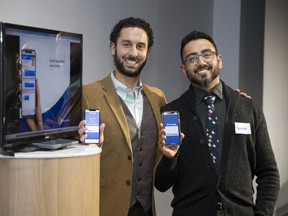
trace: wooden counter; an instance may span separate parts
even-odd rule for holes
[[[3,216],[99,216],[99,210],[100,164],[100,157],[101,149],[95,146],[73,145],[66,149],[53,151],[40,151],[28,153],[16,153],[14,157],[8,157],[0,155],[0,215]]]

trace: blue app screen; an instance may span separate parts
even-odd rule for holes
[[[167,113],[163,115],[163,121],[165,129],[166,135],[166,144],[180,144],[179,128],[178,113]]]
[[[87,135],[87,137],[85,141],[90,140],[92,141],[90,142],[98,143],[99,141],[99,130],[100,114],[99,110],[86,110],[85,112],[85,116],[87,131],[85,132]]]

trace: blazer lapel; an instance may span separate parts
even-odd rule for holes
[[[198,116],[196,106],[195,96],[193,94],[192,90],[190,88],[192,87],[190,87],[189,90],[186,91],[185,95],[187,102],[188,103],[190,108],[194,114]]]
[[[103,84],[104,96],[106,98],[107,102],[116,118],[122,130],[126,140],[126,142],[131,152],[132,152],[132,147],[129,129],[129,127],[121,104],[120,101],[119,97],[117,93],[114,85],[110,76],[110,75],[103,80]]]

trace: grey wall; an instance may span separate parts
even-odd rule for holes
[[[240,64],[239,83],[241,90],[245,91],[250,93],[253,98],[258,104],[262,106],[263,96],[263,72],[264,44],[264,37],[265,15],[265,1],[261,0],[241,0],[241,11],[240,52]]]
[[[155,34],[155,44],[153,48],[147,65],[143,72],[143,81],[163,89],[169,101],[173,100],[188,88],[189,83],[181,74],[179,67],[180,63],[179,51],[180,41],[184,35],[195,29],[207,32],[213,36],[223,57],[223,69],[220,75],[224,81],[234,88],[239,87],[239,80],[249,86],[242,85],[245,91],[258,98],[256,91],[263,82],[246,82],[249,76],[242,79],[239,74],[239,68],[243,71],[249,68],[249,64],[240,67],[241,59],[241,53],[245,53],[245,49],[241,50],[241,27],[246,11],[240,3],[248,1],[214,0],[183,0],[179,1],[165,0],[149,0],[143,1],[121,0],[52,0],[48,1],[30,0],[0,0],[0,21],[82,33],[84,37],[83,75],[84,83],[89,83],[102,78],[108,74],[113,68],[112,58],[109,49],[109,36],[112,26],[120,19],[130,16],[142,17],[150,22]],[[268,116],[268,124],[272,123],[272,140],[276,143],[284,143],[283,133],[273,128],[277,128],[277,123],[283,121],[280,117],[275,120],[272,105],[276,105],[271,94],[275,92],[275,86],[281,83],[283,88],[287,89],[282,82],[287,81],[287,73],[280,73],[277,82],[264,82],[264,106]],[[170,202],[172,198],[171,191],[164,193],[155,192],[158,215],[171,215]],[[285,71],[281,66],[286,60],[276,61],[277,51],[274,47],[275,52],[271,56],[267,55],[268,69],[264,71],[271,76],[270,68],[274,73],[276,66]],[[282,17],[274,11],[281,10],[274,5],[273,10],[269,12],[269,18],[272,13],[275,20],[268,23],[275,27],[275,22],[283,21],[287,17]],[[281,164],[285,162],[285,158],[282,147],[288,152],[284,145],[277,148],[276,152]],[[273,49],[275,40],[271,34],[270,39],[265,41],[267,49]],[[279,2],[287,6],[286,0],[267,0],[269,6],[273,1],[277,6]],[[287,168],[286,164],[279,167],[285,170],[283,179],[287,182]],[[276,32],[288,30],[284,23]],[[265,34],[275,32],[274,28],[270,31],[268,27]],[[288,31],[280,39],[284,41]],[[265,92],[265,85],[269,86],[268,92]],[[256,90],[249,88],[256,85]],[[282,122],[282,129],[285,130],[285,126]],[[272,64],[271,59],[276,63],[277,65]],[[288,55],[282,53],[283,58]],[[268,81],[274,78],[268,77]],[[278,49],[282,50],[280,44]],[[283,204],[280,200],[279,206]],[[283,75],[286,79],[281,79]]]
[[[157,59],[158,64],[157,68],[153,68],[153,76],[147,77],[148,82],[162,89],[166,94],[168,102],[176,98],[188,88],[189,83],[182,75],[180,69],[180,43],[182,38],[191,31],[195,29],[212,33],[213,27],[213,5],[210,0],[195,1],[191,0],[185,0],[180,3],[177,1],[160,0],[158,11],[158,17],[157,17],[159,24],[156,34],[158,46],[156,49],[158,54]],[[203,16],[203,14],[210,14],[207,16]]]
[[[214,1],[213,20],[213,36],[223,60],[223,68],[221,72],[221,76],[222,80],[234,88],[239,88],[239,59],[240,51],[239,49],[240,45],[239,41],[240,39],[240,35],[241,1],[218,0]]]
[[[42,2],[35,0],[25,0],[27,1],[15,0],[11,1],[5,0],[0,0],[0,20],[6,22],[56,29],[81,33],[84,35],[83,78],[84,84],[89,83],[102,78],[108,74],[113,68],[112,58],[109,49],[109,35],[112,27],[119,19],[130,16],[135,16],[142,17],[152,24],[155,35],[155,45],[152,50],[147,66],[143,72],[143,81],[159,87],[164,90],[169,102],[179,96],[182,92],[188,88],[188,81],[182,76],[179,68],[180,62],[179,52],[180,42],[183,36],[194,29],[204,31],[214,36],[216,41],[223,52],[224,61],[223,78],[227,83],[231,83],[232,87],[238,87],[238,69],[233,67],[234,62],[238,61],[239,25],[239,3],[232,3],[228,0],[182,0],[180,4],[175,1],[171,1],[160,0],[156,1],[150,0],[144,1],[120,0],[84,0],[80,2],[76,0],[64,0],[60,1],[54,0]],[[224,38],[222,33],[232,29],[231,34],[226,34]],[[224,26],[221,23],[229,17],[230,23],[226,22]],[[226,4],[231,8],[226,10]]]

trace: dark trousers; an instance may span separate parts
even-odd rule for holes
[[[218,210],[217,212],[217,216],[225,216],[225,214],[224,210]]]
[[[137,202],[129,209],[128,216],[150,216],[154,215],[152,213],[152,208],[147,211],[144,210],[142,206],[139,202]]]

